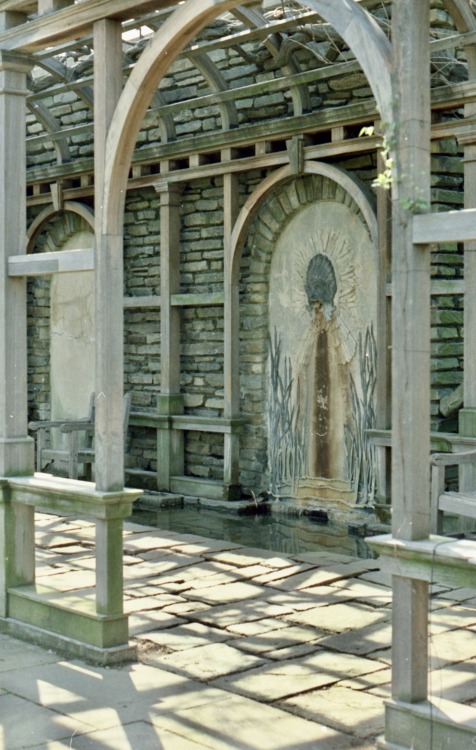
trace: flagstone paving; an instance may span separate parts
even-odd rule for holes
[[[363,560],[319,551],[289,556],[189,534],[179,534],[127,523],[124,534],[125,611],[129,616],[130,640],[137,645],[138,661],[116,667],[102,668],[0,634],[0,750],[88,750],[370,750],[384,727],[384,701],[390,694],[391,580],[376,560]],[[431,690],[434,694],[464,702],[476,702],[476,623],[474,591],[434,585],[430,621]],[[92,597],[94,576],[94,527],[87,522],[37,514],[37,581],[55,591],[70,591],[77,597]]]

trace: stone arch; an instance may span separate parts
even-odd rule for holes
[[[241,210],[232,232],[230,258],[230,276],[226,279],[226,283],[233,284],[237,278],[241,252],[248,228],[260,206],[267,197],[274,192],[279,185],[292,179],[296,176],[289,164],[282,168],[271,173],[259,186],[248,199]],[[360,210],[366,222],[373,241],[377,244],[378,234],[375,210],[375,201],[370,191],[359,181],[343,169],[323,162],[306,161],[304,165],[303,174],[313,174],[326,177],[338,185],[351,196]]]
[[[94,271],[86,271],[36,277],[28,281],[29,322],[28,327],[28,355],[30,366],[38,371],[30,373],[30,393],[33,400],[30,410],[33,418],[78,418],[86,416],[90,395],[94,387]],[[65,202],[60,211],[51,205],[45,208],[30,225],[27,235],[27,253],[65,251],[71,249],[92,249],[94,245],[94,219],[92,211],[86,206],[75,202]]]
[[[239,333],[239,311],[238,294],[239,270],[242,250],[250,224],[262,204],[279,186],[291,180],[296,176],[289,165],[272,172],[250,196],[243,207],[233,228],[230,244],[230,256],[225,268],[225,414],[230,417],[239,415],[238,397],[239,387],[238,349],[236,344]],[[351,195],[362,213],[373,241],[377,246],[378,240],[377,222],[374,207],[374,199],[369,190],[352,176],[340,168],[320,162],[305,161],[303,174],[313,174],[325,177],[339,185],[342,190]]]
[[[303,417],[303,398],[311,404],[309,394],[302,392],[297,398],[300,415],[293,405],[295,423],[284,431],[293,436],[293,448],[281,442],[280,419],[271,427],[274,396],[270,393],[278,377],[289,378],[285,388],[295,388],[297,376],[305,384],[308,378],[307,371],[291,371],[292,350],[300,335],[298,317],[307,318],[302,301],[297,304],[299,314],[291,312],[294,304],[285,311],[284,328],[291,332],[279,356],[272,332],[281,314],[272,308],[289,284],[291,289],[300,281],[300,295],[304,293],[304,268],[312,256],[320,260],[313,250],[316,226],[323,226],[317,233],[317,244],[324,238],[334,248],[327,253],[341,274],[355,274],[340,244],[344,235],[337,240],[336,218],[358,232],[360,257],[353,248],[360,268],[355,275],[361,281],[371,275],[368,294],[373,300],[353,319],[356,325],[355,339],[342,340],[339,364],[333,366],[333,380],[339,379],[347,390],[350,375],[357,383],[360,346],[373,357],[371,375],[374,384],[377,376],[375,329],[378,304],[378,251],[375,216],[365,190],[338,169],[339,181],[332,179],[334,169],[326,170],[326,165],[314,164],[300,175],[291,175],[287,169],[276,173],[255,191],[263,196],[259,202],[253,194],[242,213],[249,220],[240,222],[240,243],[248,252],[235,254],[235,289],[237,294],[240,269],[241,327],[235,318],[234,347],[240,338],[239,357],[231,366],[235,373],[234,392],[241,390],[241,401],[235,407],[245,419],[241,468],[244,483],[257,489],[266,474],[266,461],[270,468],[269,485],[258,488],[280,494],[276,488],[282,484],[274,457],[288,455],[288,462],[302,471],[299,495],[316,492],[319,500],[332,499],[332,486],[338,495],[347,496],[350,505],[357,497],[357,492],[343,481],[344,472],[335,468],[343,462],[343,448],[336,451],[323,476],[335,476],[332,483],[320,481],[319,490],[313,478],[318,465],[309,465],[309,455],[317,450],[309,442],[309,423]],[[356,425],[340,417],[351,400],[349,393],[337,388],[330,398],[333,408],[339,410],[339,419],[334,415],[332,446],[343,444],[345,430],[348,439]],[[375,490],[375,457],[370,446],[365,445],[371,464],[367,475],[361,478],[361,502],[372,501]],[[304,347],[310,343],[308,325],[304,320],[303,335]],[[342,305],[338,315],[355,315],[350,308],[343,310],[344,302],[341,296]],[[363,290],[354,291],[360,302],[368,296]],[[299,235],[299,227],[305,225],[306,242]],[[368,326],[361,324],[370,309]],[[324,441],[320,440],[321,470]],[[279,282],[279,263],[285,272]],[[354,465],[352,478],[359,482]],[[375,409],[373,403],[373,411],[365,417],[372,420]],[[297,495],[297,480],[291,494]],[[305,490],[304,474],[309,474]],[[254,208],[252,212],[247,211],[252,203]],[[321,348],[319,357],[326,356]],[[345,322],[342,328],[348,334]],[[275,373],[269,371],[275,364]],[[330,264],[328,257],[321,256]]]
[[[91,231],[94,231],[94,213],[88,206],[74,201],[66,201],[63,205],[61,209],[55,208],[52,203],[44,209],[33,221],[27,231],[27,253],[33,252],[37,238],[43,230],[44,226],[56,216],[61,217],[61,229],[60,238],[62,245],[66,241],[67,237],[75,231],[74,226],[78,219],[82,221],[85,225],[90,227]]]

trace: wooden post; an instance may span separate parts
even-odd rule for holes
[[[0,477],[31,474],[34,470],[33,442],[27,435],[27,363],[26,316],[26,278],[9,278],[7,270],[9,256],[26,253],[26,161],[24,136],[26,108],[26,75],[32,66],[30,60],[19,55],[0,51],[0,326]],[[11,505],[8,487],[4,486],[0,494],[0,617],[8,616],[7,591],[10,586],[34,582],[34,510],[23,504]]]
[[[177,185],[171,185],[164,180],[155,186],[160,198],[160,260],[161,282],[161,393],[158,398],[157,405],[159,414],[170,416],[183,413],[183,397],[180,393],[180,308],[172,306],[172,295],[180,292],[180,204],[181,188]],[[165,428],[159,428],[157,432],[157,481],[159,489],[170,490],[170,477],[183,475],[184,469],[184,436],[182,431],[172,429],[170,424]]]
[[[464,380],[463,386],[464,398],[464,408],[459,411],[459,433],[466,437],[476,437],[476,295],[474,291],[476,287],[476,242],[466,242],[464,250]],[[464,190],[465,208],[476,208],[476,133],[473,132],[460,140],[464,147]],[[460,467],[460,490],[473,490],[476,486],[476,466],[468,464]],[[476,105],[473,101],[465,105],[465,118],[474,118],[476,111]],[[471,522],[471,528],[475,524]]]
[[[101,519],[96,521],[96,544],[95,548],[96,566],[96,610],[98,614],[110,615],[123,614],[122,542],[123,522],[122,517],[111,519]]]
[[[239,299],[238,280],[235,276],[231,267],[231,236],[239,211],[239,186],[238,175],[232,173],[224,174],[224,277],[225,281],[224,318],[224,371],[225,375],[224,390],[224,416],[228,418],[239,417],[240,403],[239,370]],[[230,497],[236,496],[239,484],[239,435],[233,431],[225,435],[225,459],[224,472],[225,496]]]
[[[392,310],[392,498],[393,509],[392,532],[395,538],[406,540],[426,538],[429,532],[430,367],[430,255],[428,246],[414,246],[412,240],[412,214],[430,209],[430,112],[429,55],[429,0],[394,0],[392,4],[393,92],[395,104],[395,121],[387,125],[387,136],[395,150],[395,183],[393,187]],[[394,576],[394,588],[392,662],[392,690],[394,698],[409,702],[424,700],[427,695],[427,669],[428,587],[427,582]]]
[[[124,488],[123,395],[123,245],[122,232],[116,236],[102,234],[102,203],[105,163],[105,147],[108,130],[122,88],[122,43],[120,22],[109,20],[95,22],[94,29],[95,58],[94,62],[95,138],[95,171],[96,265],[95,288],[96,310],[96,404],[95,437],[96,454],[95,475],[97,489],[104,491],[110,491]]]
[[[391,426],[391,302],[387,295],[388,284],[390,280],[391,256],[391,199],[390,191],[379,189],[377,193],[377,213],[379,252],[379,273],[377,329],[376,333],[377,345],[377,357],[376,428],[382,430],[388,430]],[[384,446],[377,446],[378,477],[377,481],[378,501],[384,504],[390,501],[391,493],[391,448]],[[385,170],[384,159],[380,151],[377,158],[377,168],[379,174]]]

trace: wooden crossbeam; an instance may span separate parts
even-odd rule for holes
[[[94,270],[94,249],[79,249],[77,250],[60,251],[29,255],[13,256],[8,259],[8,275],[11,277],[28,277],[76,271],[85,271]]]
[[[413,217],[413,240],[414,244],[428,244],[446,242],[463,242],[476,240],[476,209],[464,209],[462,210],[423,214],[418,214]]]

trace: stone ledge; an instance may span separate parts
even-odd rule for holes
[[[476,708],[467,706],[442,699],[435,699],[413,704],[392,700],[386,701],[386,732],[385,739],[379,741],[378,747],[384,750],[410,750],[414,747],[451,747],[451,750],[466,750],[473,745],[476,734]]]
[[[142,494],[142,490],[126,489],[108,492],[97,491],[95,483],[58,477],[49,474],[35,473],[35,475],[15,477],[5,477],[0,480],[0,502],[15,502],[49,510],[55,513],[72,513],[81,516],[103,519],[123,518],[129,516],[132,511],[132,503]]]
[[[383,567],[386,572],[403,577],[430,582],[435,581],[443,585],[473,588],[476,562],[476,542],[471,540],[432,535],[425,539],[411,541],[398,539],[389,534],[365,538],[368,545],[381,556]]]
[[[86,600],[81,601],[78,596],[56,591],[43,586],[30,585],[8,589],[8,619],[41,629],[53,635],[74,640],[99,649],[123,646],[128,640],[128,616],[123,614],[100,614],[95,612],[95,602]]]
[[[14,638],[41,646],[48,649],[52,649],[65,654],[83,659],[88,662],[105,666],[135,661],[137,657],[137,649],[135,645],[127,643],[123,645],[107,648],[99,648],[62,635],[44,630],[32,625],[9,618],[5,619],[0,619],[0,631]]]

